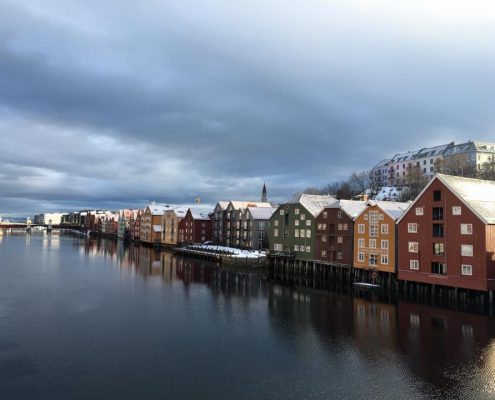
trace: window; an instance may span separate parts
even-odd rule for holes
[[[311,226],[311,220],[306,220],[306,226]]]
[[[461,255],[464,256],[472,257],[473,255],[473,246],[471,245],[467,245],[463,244],[462,246],[461,244]]]
[[[303,245],[300,246],[300,251],[303,252],[305,251],[305,246]]]
[[[374,224],[369,226],[369,236],[372,237],[377,237],[378,235],[378,225]]]
[[[300,229],[300,237],[303,238],[305,237],[305,230],[304,229]]]
[[[280,215],[284,215],[284,211],[282,208],[279,213]]]
[[[420,324],[420,319],[419,315],[415,314],[410,314],[410,325],[415,328],[419,328]]]
[[[323,218],[327,218],[327,212],[325,212],[327,211],[323,212]]]
[[[342,212],[340,209],[337,213],[337,217],[340,218],[342,218]]]
[[[307,238],[311,238],[311,231],[312,230],[308,229],[306,231],[306,236]]]
[[[414,253],[418,253],[418,242],[408,242],[408,251]]]
[[[417,217],[418,216],[423,216],[424,214],[424,208],[422,207],[416,207],[415,212]]]
[[[365,214],[364,216],[364,220],[368,220],[368,214]]]
[[[387,228],[389,228],[388,224],[381,224],[381,234],[384,234],[385,235],[389,233],[389,229]]]
[[[294,245],[294,251],[299,251],[299,245]]]
[[[444,244],[442,243],[433,243],[433,254],[436,255],[444,255]]]
[[[279,226],[279,222],[280,221],[276,220],[275,219],[274,224],[275,227]]]
[[[433,220],[442,220],[443,218],[443,208],[441,207],[434,207],[432,210],[432,214]]]
[[[371,253],[369,257],[370,257],[369,260],[369,264],[372,266],[377,265],[377,255],[372,253]]]
[[[461,234],[464,235],[471,235],[472,233],[472,224],[461,224]]]
[[[275,243],[274,246],[274,250],[278,251],[282,251],[283,249],[283,248],[282,244],[279,244]]]
[[[325,258],[326,256],[326,250],[322,250],[321,253],[322,258]]]
[[[462,212],[461,207],[462,206],[453,206],[452,209],[452,215],[461,215]]]
[[[337,252],[337,256],[336,258],[340,260],[343,258],[343,253],[341,252]]]
[[[461,271],[462,275],[469,276],[473,275],[472,274],[472,265],[462,264],[461,267]]]
[[[345,223],[343,225],[343,230],[347,231],[348,229],[348,225],[349,224]]]
[[[294,235],[297,239],[299,236],[299,230],[297,229],[296,228],[294,233],[296,234]]]
[[[265,229],[265,221],[259,221],[258,226],[258,230],[260,231],[264,231]]]
[[[360,234],[364,234],[365,232],[365,224],[358,224],[358,233]]]
[[[327,236],[323,235],[321,238],[322,243],[323,242],[327,242]]]
[[[338,224],[338,229],[340,232],[343,228],[343,225],[342,224]]]
[[[388,255],[384,254],[382,254],[381,257],[381,264],[384,265],[388,265]]]
[[[381,240],[381,249],[384,250],[388,250],[389,246],[388,247],[389,241],[387,240]]]
[[[295,220],[295,226],[299,226],[299,220]]]
[[[278,237],[278,229],[274,229],[274,236],[277,237]]]
[[[364,248],[365,246],[365,239],[361,238],[359,238],[358,241],[358,248]]]
[[[306,246],[306,252],[309,253],[310,251],[310,246]]]
[[[417,233],[417,223],[408,223],[408,233]]]
[[[359,252],[358,255],[358,261],[360,262],[364,262],[365,260],[365,254],[363,252]]]
[[[376,239],[369,239],[369,248],[376,248]]]
[[[384,220],[384,214],[379,214],[379,219],[380,221]]]
[[[322,229],[323,224],[319,223],[317,225],[317,229],[319,230],[323,230]]]
[[[300,211],[297,207],[294,211],[295,215],[299,215],[299,211]]]
[[[338,236],[337,239],[337,243],[342,244],[343,242],[343,238],[342,236]]]
[[[447,273],[447,265],[443,263],[433,262],[431,264],[431,273],[436,274],[442,275],[446,275]]]
[[[413,270],[419,270],[419,260],[410,260],[410,269]]]
[[[433,201],[438,202],[436,201],[441,201],[441,191],[437,190],[436,189],[433,193]]]
[[[378,213],[378,211],[371,211],[370,210],[369,215],[370,220],[369,218],[371,224],[377,224],[379,220]]]
[[[440,238],[444,236],[444,228],[443,224],[433,224],[433,237],[440,237]]]

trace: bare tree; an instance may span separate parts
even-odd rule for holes
[[[358,172],[354,171],[351,175],[349,179],[349,183],[352,191],[356,194],[360,194],[366,191],[370,186],[370,171],[366,171]]]
[[[459,154],[450,155],[441,160],[437,159],[434,166],[435,172],[464,177],[477,177],[477,171],[475,167],[469,163],[468,155],[463,153]]]
[[[415,166],[410,168],[406,177],[406,188],[402,192],[399,201],[407,201],[415,199],[428,183],[428,176],[424,175],[420,167]]]
[[[490,159],[482,164],[481,169],[479,173],[480,178],[488,180],[495,180],[495,158],[493,155]]]

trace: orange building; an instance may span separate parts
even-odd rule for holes
[[[408,207],[409,203],[382,201],[368,201],[367,206],[355,219],[354,232],[354,251],[353,264],[354,268],[364,270],[380,273],[396,273],[396,221]]]
[[[151,244],[160,244],[162,237],[162,222],[163,216],[166,210],[172,207],[169,205],[158,205],[153,203],[146,207],[145,211],[141,214],[140,233],[140,241]]]

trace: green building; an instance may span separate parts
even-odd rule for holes
[[[308,260],[315,260],[316,242],[315,234],[316,230],[315,223],[316,217],[324,208],[336,203],[338,201],[332,196],[299,194],[290,201],[280,205],[270,219],[269,240],[270,250],[294,254],[296,258]]]

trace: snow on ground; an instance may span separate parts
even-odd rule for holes
[[[231,253],[231,257],[240,258],[256,258],[265,257],[266,253],[262,251],[256,250],[244,250],[236,248],[222,246],[210,245],[192,245],[187,247],[198,251],[204,250],[210,252],[227,253]]]

